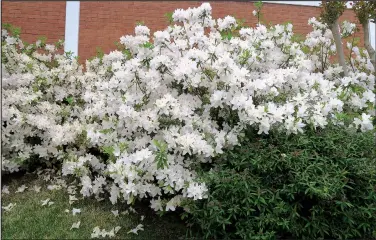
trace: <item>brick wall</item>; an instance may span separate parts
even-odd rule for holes
[[[95,55],[96,47],[100,47],[107,53],[115,48],[114,42],[119,40],[121,36],[128,34],[133,34],[136,21],[143,21],[152,31],[161,30],[165,28],[168,24],[164,14],[172,11],[178,8],[196,7],[201,5],[202,1],[149,1],[145,2],[139,1],[114,2],[110,1],[80,1],[80,8],[79,39],[79,54],[81,62]],[[54,42],[60,39],[64,39],[65,31],[65,20],[66,2],[62,1],[51,2],[43,1],[24,2],[20,1],[14,2],[2,1],[2,23],[10,23],[16,26],[21,27],[22,31],[21,37],[27,42],[36,41],[39,36],[45,36],[50,40],[47,42]],[[311,27],[307,23],[308,18],[320,15],[320,7],[290,5],[282,4],[264,3],[263,12],[265,22],[275,24],[290,21],[294,24],[294,32],[302,34],[306,34],[311,31]],[[223,1],[219,2],[211,1],[211,5],[213,9],[213,17],[216,18],[232,15],[238,18],[246,20],[246,25],[255,26],[257,20],[252,14],[254,7],[252,2],[230,2]],[[346,10],[340,20],[347,20],[355,22],[355,18],[353,14],[352,10]]]
[[[116,49],[114,42],[119,40],[120,37],[127,34],[133,34],[136,21],[143,21],[152,31],[161,30],[168,25],[164,14],[179,8],[198,7],[202,2],[191,1],[187,2],[181,1],[166,1],[144,2],[140,1],[114,2],[109,1],[95,2],[88,2],[82,1],[80,8],[79,47],[79,55],[82,60],[95,55],[97,45],[107,53],[111,50]],[[302,34],[306,34],[312,30],[307,23],[308,19],[314,16],[318,17],[320,13],[320,7],[290,5],[282,4],[264,3],[262,11],[266,22],[275,24],[290,21],[294,24],[294,32]],[[255,9],[252,2],[228,2],[222,1],[220,2],[210,1],[213,11],[213,17],[216,18],[232,15],[238,18],[246,20],[246,25],[255,26],[257,20],[251,13]],[[340,20],[349,20],[355,23],[355,19],[352,10],[346,10]]]
[[[65,34],[65,25],[66,5],[66,1],[58,1],[54,2],[50,1],[24,1],[26,2],[18,1],[13,2],[7,1],[2,1],[2,23],[8,23],[21,28],[21,38],[27,42],[35,42],[39,36],[46,36],[49,43],[55,42],[61,39],[64,40]]]

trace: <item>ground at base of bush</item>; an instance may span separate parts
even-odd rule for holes
[[[10,210],[6,212],[3,208],[2,219],[2,239],[90,239],[95,226],[108,231],[117,226],[122,227],[112,239],[185,239],[186,231],[186,227],[177,214],[168,214],[161,217],[157,215],[147,206],[141,203],[135,205],[134,209],[138,213],[120,214],[127,209],[121,203],[113,205],[107,199],[99,202],[94,199],[85,199],[69,204],[69,194],[62,189],[58,190],[48,190],[46,181],[39,179],[34,174],[27,174],[23,176],[13,177],[10,179],[3,179],[2,184],[8,186],[9,194],[2,192],[2,207],[9,206],[10,203],[17,204]],[[127,232],[135,227],[139,224],[143,224],[144,231],[138,231],[138,235]],[[49,199],[54,203],[49,206],[48,205],[42,206],[42,201]],[[71,225],[80,221],[80,227],[77,229],[69,229],[73,226]],[[15,192],[24,184],[27,188],[24,192]],[[72,213],[73,207],[82,211],[74,216]],[[40,192],[34,192],[34,186],[41,186]],[[111,211],[118,210],[119,216],[115,216]],[[70,212],[64,212],[67,208]],[[145,217],[141,222],[141,216]]]

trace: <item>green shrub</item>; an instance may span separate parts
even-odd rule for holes
[[[370,133],[360,133],[349,130],[333,127],[317,132],[308,132],[304,135],[286,136],[272,134],[258,138],[251,136],[240,146],[222,155],[215,163],[210,171],[202,172],[202,176],[208,184],[209,190],[209,199],[187,203],[190,210],[189,218],[190,224],[199,227],[205,237],[254,239],[303,238],[315,239],[322,238],[369,238],[376,237],[376,162],[374,146],[374,135]]]

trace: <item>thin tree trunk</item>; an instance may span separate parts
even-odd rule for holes
[[[345,61],[345,57],[343,47],[339,30],[339,26],[338,19],[332,24],[331,29],[333,36],[335,42],[338,59],[340,66],[342,67],[344,76],[348,76],[348,71],[347,66]]]
[[[370,57],[370,58],[376,72],[376,55],[375,51],[370,43],[369,25],[369,23],[368,21],[361,26],[363,26],[364,34],[364,45]]]

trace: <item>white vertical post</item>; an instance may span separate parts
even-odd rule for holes
[[[373,48],[376,49],[376,24],[371,22],[370,23],[369,25],[370,29],[370,42]]]
[[[79,20],[80,2],[78,1],[67,1],[66,4],[66,9],[65,30],[65,40],[64,51],[66,52],[70,51],[73,52],[73,56],[77,56],[78,54],[78,46],[79,38],[78,40],[79,32]]]

